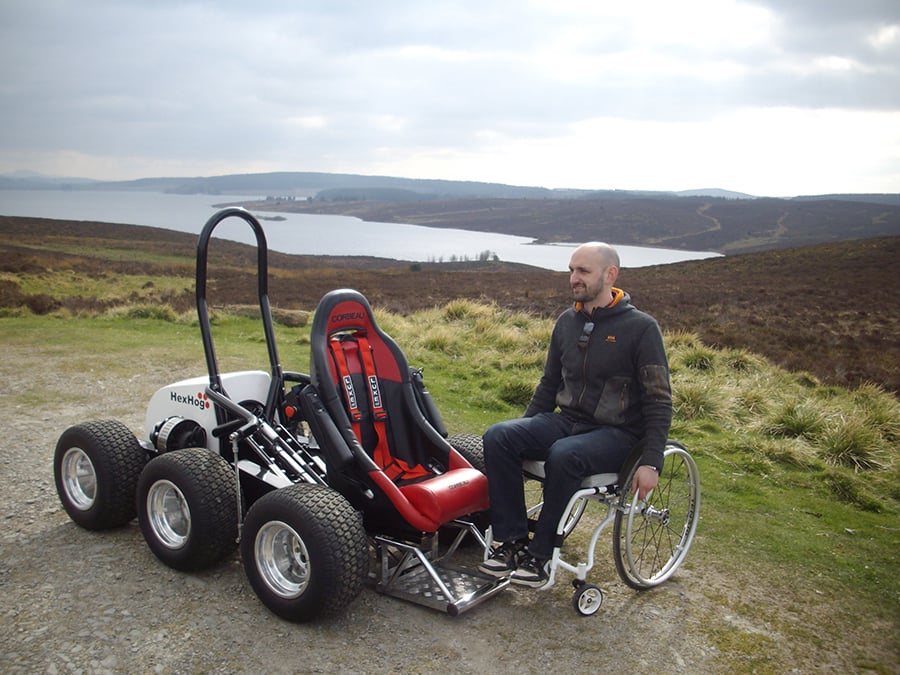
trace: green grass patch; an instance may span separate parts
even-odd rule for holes
[[[667,335],[670,358],[681,365],[672,371],[676,415],[670,435],[685,443],[699,464],[703,484],[700,526],[688,563],[701,586],[704,568],[733,579],[739,589],[748,577],[771,586],[771,590],[747,589],[747,598],[761,596],[759,602],[723,596],[723,613],[771,624],[776,633],[815,647],[816,640],[842,639],[838,622],[815,631],[825,615],[840,615],[843,625],[877,622],[888,627],[900,624],[900,568],[896,553],[900,548],[900,481],[896,447],[900,417],[897,399],[873,385],[853,391],[821,386],[808,376],[782,371],[755,354],[711,349],[689,334]],[[552,321],[505,314],[487,306],[464,301],[408,316],[378,313],[379,324],[402,345],[412,366],[425,366],[425,380],[451,433],[481,433],[491,424],[521,414],[540,376]],[[57,388],[7,391],[7,401],[30,408],[50,407],[59,395],[89,406],[86,394],[96,372],[121,381],[133,400],[175,380],[205,374],[205,362],[195,317],[151,312],[137,304],[130,310],[81,319],[58,315],[0,318],[0,339],[24,370],[52,360]],[[269,368],[261,325],[252,319],[217,312],[213,332],[221,370]],[[714,617],[701,617],[712,641],[738,670],[767,670],[766,660],[778,654],[779,645],[772,637]],[[309,372],[309,326],[294,328],[276,325],[280,361],[286,370]],[[791,607],[792,620],[770,616],[764,593],[782,593]]]

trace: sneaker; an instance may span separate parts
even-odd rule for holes
[[[493,576],[502,577],[508,576],[512,572],[517,569],[519,563],[526,554],[525,548],[525,544],[521,542],[505,542],[491,551],[488,558],[478,565],[478,569],[482,572]]]
[[[512,574],[510,578],[511,582],[515,584],[532,587],[539,587],[545,585],[549,580],[549,560],[543,560],[535,557],[528,552],[519,563],[517,568]]]

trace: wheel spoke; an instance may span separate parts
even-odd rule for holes
[[[685,450],[676,446],[669,446],[659,483],[646,499],[646,503],[638,502],[634,495],[625,495],[629,502],[617,516],[614,532],[614,550],[617,568],[624,581],[636,588],[646,588],[661,583],[670,577],[682,562],[690,546],[696,526],[699,503],[699,477],[695,464]]]

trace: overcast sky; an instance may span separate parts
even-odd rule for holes
[[[0,0],[0,174],[16,171],[107,179],[281,171],[322,171],[491,182],[557,188],[678,190],[715,187],[769,196],[842,192],[900,192],[900,2],[896,0],[619,0],[511,0],[507,1],[349,0]]]

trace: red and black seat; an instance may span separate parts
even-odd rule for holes
[[[451,446],[423,411],[405,356],[395,341],[378,327],[367,299],[356,290],[340,289],[326,293],[316,309],[311,332],[311,378],[325,408],[337,427],[349,461],[329,475],[329,481],[363,512],[368,527],[407,532],[432,533],[445,524],[461,516],[485,510],[488,505],[487,479]]]

